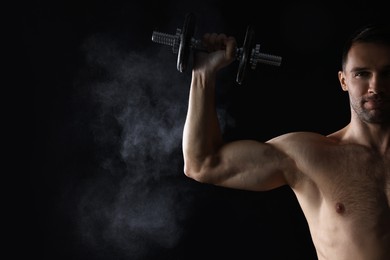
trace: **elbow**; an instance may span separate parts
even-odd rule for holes
[[[201,167],[196,167],[190,164],[185,162],[184,165],[184,172],[185,176],[194,180],[198,182],[204,183],[206,182],[205,178],[205,174],[201,169]]]
[[[198,182],[212,184],[216,184],[218,181],[218,176],[220,176],[219,172],[221,172],[221,165],[220,160],[218,156],[207,156],[209,157],[197,158],[184,158],[184,175]]]

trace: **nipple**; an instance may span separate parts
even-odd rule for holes
[[[345,208],[344,204],[338,202],[337,204],[336,202],[336,212],[340,214],[344,213],[345,212]]]

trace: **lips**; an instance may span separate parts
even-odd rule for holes
[[[366,98],[365,104],[366,108],[371,109],[379,109],[385,106],[386,103],[384,99],[380,98],[368,98],[367,100]]]
[[[367,100],[365,104],[366,108],[371,109],[379,109],[381,106],[381,102],[376,101],[372,100],[369,100],[368,102]]]

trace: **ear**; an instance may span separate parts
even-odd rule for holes
[[[348,91],[348,88],[346,83],[346,79],[345,75],[343,71],[339,71],[338,74],[339,81],[341,86],[343,90],[344,91]]]

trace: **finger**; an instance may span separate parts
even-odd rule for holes
[[[236,55],[237,43],[235,38],[231,36],[224,38],[224,43],[226,47],[226,57],[231,60],[234,59]]]
[[[215,48],[219,50],[223,50],[226,49],[226,45],[225,43],[227,38],[226,34],[220,33],[222,34],[217,35],[215,44]]]
[[[219,49],[218,46],[219,45],[218,42],[218,34],[216,33],[211,33],[208,40],[209,40],[209,51],[211,52]]]
[[[206,49],[208,50],[206,51],[210,51],[211,45],[210,40],[211,34],[209,33],[205,33],[202,38],[202,44],[205,48]]]

